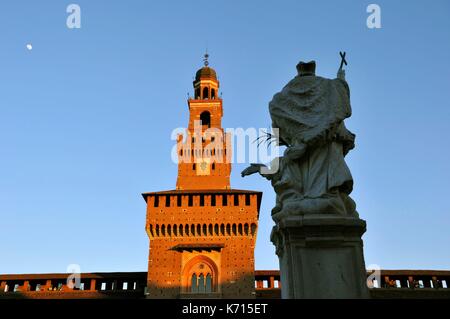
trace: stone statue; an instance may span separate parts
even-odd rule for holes
[[[349,87],[345,79],[345,72],[342,68],[342,62],[336,79],[327,79],[315,75],[316,62],[312,61],[307,63],[301,62],[297,65],[298,75],[289,82],[279,93],[275,94],[269,105],[273,128],[277,128],[279,133],[278,139],[281,145],[287,146],[283,157],[279,158],[279,170],[272,174],[261,173],[262,164],[253,164],[241,173],[243,177],[258,172],[264,177],[270,180],[277,195],[276,204],[272,211],[272,216],[275,221],[286,215],[323,213],[357,217],[354,201],[349,197],[353,187],[353,182],[351,174],[345,162],[344,157],[354,146],[355,135],[345,127],[344,119],[351,116],[350,96]]]
[[[345,72],[342,68],[345,63],[345,53],[340,53],[342,60],[336,79],[327,79],[315,75],[315,62],[300,62],[297,66],[298,75],[291,80],[279,93],[275,94],[269,106],[275,137],[280,145],[285,145],[286,149],[283,156],[274,160],[270,169],[261,164],[253,164],[241,172],[242,176],[258,173],[272,182],[276,195],[276,204],[272,211],[272,217],[275,223],[271,233],[271,240],[275,246],[279,258],[282,287],[281,292],[282,298],[370,298],[369,291],[366,284],[367,276],[364,259],[362,236],[366,230],[366,222],[359,218],[354,201],[349,196],[353,187],[353,179],[343,157],[354,147],[355,135],[345,127],[344,120],[351,116],[350,96],[349,87],[345,79]],[[273,137],[268,134],[268,141]]]

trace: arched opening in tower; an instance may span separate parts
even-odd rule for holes
[[[207,87],[206,86],[203,90],[203,99],[208,99],[209,97],[209,92]]]
[[[203,126],[207,126],[205,127],[210,128],[211,126],[210,119],[211,121],[211,116],[209,112],[207,111],[205,111],[200,114],[200,118],[202,125]]]

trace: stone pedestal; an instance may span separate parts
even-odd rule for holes
[[[317,298],[369,298],[369,293],[366,283],[366,272],[363,253],[363,243],[361,237],[366,230],[366,222],[358,218],[327,215],[307,215],[287,216],[280,219],[274,227],[271,234],[271,240],[276,247],[276,252],[279,258],[282,288],[281,289],[282,299]]]

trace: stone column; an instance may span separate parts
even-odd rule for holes
[[[434,287],[435,289],[439,288],[439,284],[436,276],[432,276],[433,289]]]
[[[409,289],[410,288],[414,288],[414,280],[413,276],[408,276]]]
[[[90,286],[89,290],[91,291],[95,291],[96,289],[96,279],[91,279],[90,284]]]
[[[361,237],[366,230],[366,224],[364,220],[352,217],[344,217],[337,215],[309,214],[305,215],[287,216],[278,221],[271,234],[271,240],[276,247],[276,252],[279,258],[282,288],[281,289],[282,299],[319,298],[370,298],[366,282],[366,272],[363,253],[363,243]]]
[[[274,282],[275,280],[274,281],[274,276],[270,276],[269,280],[268,287],[272,289],[275,288]]]
[[[257,280],[256,283],[257,288],[256,286],[257,289],[262,289],[263,287],[263,281],[261,280]]]

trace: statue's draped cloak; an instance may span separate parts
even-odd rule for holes
[[[349,216],[356,214],[354,203],[348,195],[352,191],[353,183],[352,177],[344,159],[345,154],[354,146],[354,135],[346,129],[343,120],[351,116],[349,88],[346,82],[340,79],[327,79],[315,76],[297,76],[286,85],[281,92],[275,95],[269,105],[272,122],[272,126],[279,129],[279,136],[282,141],[293,147],[300,144],[306,144],[307,150],[306,154],[297,161],[291,162],[283,157],[280,167],[280,172],[271,179],[278,196],[278,206],[273,213],[289,208],[297,213],[336,213]]]
[[[327,79],[316,76],[295,76],[283,89],[283,90],[275,95],[269,105],[269,109],[272,120],[272,127],[279,128],[280,138],[290,144],[294,144],[296,140],[308,144],[325,134],[343,120],[351,116],[351,110],[349,92],[349,88],[346,82],[340,79]]]

